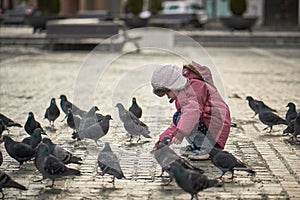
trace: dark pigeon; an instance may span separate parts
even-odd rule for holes
[[[135,97],[133,97],[132,100],[132,104],[129,109],[130,112],[134,114],[137,118],[141,118],[142,114],[142,110],[140,106],[138,105]]]
[[[2,199],[4,199],[5,196],[3,192],[3,188],[16,188],[22,190],[27,190],[24,186],[11,179],[11,177],[1,170],[0,171],[0,191],[2,195]]]
[[[111,116],[110,115],[106,115],[103,119],[103,120],[94,124],[93,125],[78,131],[78,132],[72,134],[72,138],[75,139],[82,139],[86,138],[94,140],[97,145],[98,145],[98,141],[99,139],[107,134],[110,126],[110,122],[108,121],[112,120]]]
[[[259,120],[264,124],[268,126],[262,130],[266,130],[268,128],[270,128],[269,134],[272,130],[272,128],[274,125],[285,124],[283,125],[288,125],[286,121],[271,111],[267,108],[265,106],[263,103],[259,103],[259,111],[258,116],[259,114]]]
[[[38,144],[42,141],[42,137],[41,134],[43,134],[42,130],[40,128],[36,128],[31,136],[27,137],[22,140],[22,143],[25,143],[29,145],[34,149],[36,148]]]
[[[130,141],[129,139],[130,143],[133,136],[138,136],[139,138],[137,141],[137,143],[140,139],[140,138],[141,135],[147,138],[151,138],[149,128],[148,130],[148,126],[141,121],[133,114],[125,109],[123,105],[120,103],[119,103],[115,106],[118,108],[120,120],[122,121],[125,129],[129,134],[130,136]]]
[[[105,174],[109,174],[113,176],[112,182],[114,183],[115,177],[119,179],[125,178],[125,177],[120,166],[119,161],[117,157],[112,151],[110,146],[108,142],[105,142],[105,145],[103,149],[99,152],[97,161],[100,168],[102,172],[101,173],[102,177]]]
[[[288,125],[283,131],[283,135],[286,135],[291,134],[295,131],[294,130],[295,119],[291,120],[288,124]]]
[[[28,161],[33,158],[34,154],[35,153],[33,148],[29,145],[21,142],[17,142],[12,139],[11,138],[10,136],[6,135],[2,137],[4,138],[3,139],[5,148],[8,154],[17,161],[19,162],[20,166],[25,162]]]
[[[181,164],[177,162],[173,162],[170,166],[170,170],[174,176],[175,179],[178,185],[178,186],[191,195],[191,199],[195,198],[198,199],[198,192],[211,187],[220,187],[223,185],[218,182],[218,180],[212,179],[208,179],[208,177],[207,176],[203,174],[199,174],[199,173],[193,170],[189,169],[185,169]]]
[[[212,162],[215,166],[221,170],[222,172],[221,176],[217,178],[222,178],[225,173],[229,171],[230,173],[231,171],[232,175],[231,179],[233,179],[234,175],[234,170],[241,171],[245,171],[251,174],[252,175],[256,174],[255,173],[252,169],[248,168],[244,163],[239,160],[233,155],[230,153],[229,152],[220,150],[216,148],[213,148],[210,152],[209,154]]]
[[[65,165],[54,156],[50,154],[50,151],[47,145],[43,143],[40,143],[37,148],[36,151],[34,163],[39,172],[42,174],[42,180],[48,178],[52,180],[52,185],[49,187],[53,187],[55,179],[63,176],[76,175],[76,176],[80,175],[80,171],[79,170],[66,167]]]
[[[72,114],[71,109],[68,110],[67,119],[67,123],[70,128],[73,129],[73,133],[76,133],[79,127],[80,121],[81,119],[77,116]]]
[[[8,131],[9,131],[7,127],[1,119],[0,120],[0,138],[2,135],[3,131],[7,130]]]
[[[248,100],[248,104],[250,108],[254,111],[254,115],[253,117],[257,115],[259,111],[259,103],[262,103],[266,109],[268,109],[273,112],[277,112],[276,110],[271,108],[265,104],[263,103],[265,102],[253,99],[253,97],[249,96],[248,97],[247,95],[246,100]]]
[[[186,169],[190,169],[195,171],[201,174],[202,174],[205,172],[201,169],[197,168],[193,166],[185,160],[179,156],[168,146],[170,141],[170,139],[169,137],[165,137],[158,145],[157,150],[154,151],[154,156],[159,165],[162,167],[162,172],[160,176],[161,177],[165,171],[169,174],[170,178],[170,180],[164,185],[167,185],[172,181],[174,177],[171,171],[168,171],[168,170],[170,166],[173,162],[177,162],[183,167]]]
[[[60,113],[60,111],[56,104],[55,98],[52,98],[50,102],[50,106],[46,109],[45,116],[44,114],[45,119],[48,119],[50,126],[54,127],[54,121],[59,117]]]
[[[4,115],[0,113],[0,118],[4,123],[7,127],[11,127],[14,126],[18,127],[22,127],[22,125],[13,121],[13,120]]]
[[[293,137],[292,137],[294,141],[298,141],[297,137],[300,133],[300,113],[299,111],[295,120],[294,127]]]
[[[294,119],[296,118],[297,114],[296,107],[294,103],[290,102],[289,102],[286,107],[288,107],[288,109],[286,113],[285,120],[286,118],[287,123],[289,123]]]
[[[73,114],[76,115],[78,115],[82,117],[86,112],[86,111],[80,109],[80,108],[73,104],[69,101],[68,100],[66,96],[67,95],[62,94],[61,96],[60,94],[60,100],[61,98],[60,104],[61,108],[66,115],[67,115],[68,111],[68,109],[71,109]]]
[[[25,131],[30,135],[33,133],[36,128],[40,128],[41,129],[43,133],[41,134],[46,134],[45,132],[38,121],[36,121],[33,113],[31,112],[29,112],[28,115],[28,117],[24,127]]]
[[[60,146],[56,144],[55,144],[50,140],[52,139],[47,138],[43,138],[43,143],[47,145],[50,151],[50,153],[60,160],[62,162],[65,164],[73,163],[76,164],[82,164],[82,159],[79,157],[74,156],[72,153],[66,150]]]

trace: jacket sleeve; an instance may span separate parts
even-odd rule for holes
[[[172,141],[172,138],[176,135],[177,131],[177,128],[175,124],[173,122],[170,127],[168,127],[165,131],[161,133],[159,137],[159,141],[162,141],[164,137],[169,136]]]

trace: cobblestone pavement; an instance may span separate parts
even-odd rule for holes
[[[1,169],[6,172],[15,180],[27,187],[28,191],[21,191],[14,189],[3,189],[7,199],[187,199],[191,196],[182,190],[173,182],[168,186],[161,186],[167,178],[158,178],[161,170],[151,154],[149,153],[159,133],[169,125],[174,108],[168,103],[166,98],[159,98],[153,95],[149,84],[133,86],[134,90],[126,90],[140,78],[149,80],[150,75],[135,71],[136,66],[142,66],[151,63],[161,63],[172,62],[181,65],[183,60],[170,53],[141,52],[141,54],[130,53],[119,58],[103,73],[93,94],[93,103],[99,107],[102,114],[109,113],[114,117],[109,132],[101,141],[110,141],[113,150],[119,158],[121,166],[127,179],[116,179],[115,187],[109,182],[112,178],[108,175],[99,176],[96,160],[99,148],[93,141],[76,142],[71,139],[71,131],[64,122],[60,122],[63,118],[62,114],[55,123],[56,130],[50,130],[47,120],[43,120],[44,111],[48,106],[51,98],[55,97],[59,104],[59,94],[66,94],[71,100],[75,93],[74,89],[80,70],[88,52],[50,52],[32,49],[27,52],[22,49],[22,54],[18,54],[18,50],[11,49],[10,54],[2,54],[0,64],[0,92],[1,96],[0,111],[18,122],[24,124],[27,118],[27,112],[32,111],[45,128],[50,138],[84,160],[82,166],[74,165],[69,165],[80,170],[83,175],[76,177],[67,177],[56,180],[54,190],[45,186],[52,183],[47,179],[40,183],[32,181],[41,178],[32,161],[27,163],[19,170],[17,162],[7,155],[2,142],[0,146],[4,159]],[[264,101],[270,106],[277,109],[280,116],[284,117],[287,103],[292,100],[299,109],[300,105],[299,99],[300,53],[295,49],[220,48],[207,48],[208,53],[220,72],[226,94],[226,98],[232,113],[232,121],[238,124],[238,128],[232,128],[226,149],[248,164],[257,172],[256,176],[252,177],[243,172],[237,172],[233,182],[226,179],[223,187],[208,189],[199,193],[199,197],[203,199],[300,199],[300,167],[299,163],[300,151],[299,144],[294,143],[286,136],[282,136],[282,131],[285,127],[281,125],[274,127],[274,132],[270,133],[263,132],[264,125],[259,122],[257,117],[252,118],[253,113],[248,107],[245,97],[249,95]],[[142,138],[141,142],[129,144],[127,135],[119,119],[115,106],[115,101],[119,101],[129,108],[131,96],[136,96],[140,105],[145,110],[142,119],[148,125],[151,132],[152,139]],[[204,169],[207,175],[212,178],[217,176],[221,173],[208,161],[200,161],[191,163]],[[11,128],[9,134],[17,141],[27,136],[23,128]],[[129,71],[135,78],[126,83]],[[176,151],[181,145],[173,146]],[[79,97],[84,100],[83,96]]]

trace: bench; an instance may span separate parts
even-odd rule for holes
[[[104,21],[108,19],[108,11],[106,10],[81,10],[76,13],[76,18],[96,18],[100,20]]]
[[[114,50],[118,45],[121,50],[126,42],[133,42],[137,49],[139,46],[136,41],[141,37],[131,38],[129,37],[124,29],[124,26],[122,22],[104,21],[94,18],[84,18],[80,19],[76,18],[71,19],[54,20],[47,22],[46,34],[46,38],[50,40],[50,48],[53,49],[54,44],[83,44],[88,42],[88,39],[95,39],[91,42],[98,43],[102,40],[106,39],[117,34],[122,33],[123,39],[122,41],[118,40],[121,38],[113,37],[111,38],[109,46],[110,46],[110,50]]]
[[[184,14],[159,14],[155,16],[150,18],[149,23],[149,25],[158,26],[167,26],[167,27],[179,29],[188,25],[194,20],[195,20],[195,18],[193,14],[186,14],[182,13]]]

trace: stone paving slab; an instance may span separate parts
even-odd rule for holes
[[[166,175],[163,179],[158,177],[161,171],[153,156],[149,153],[157,138],[158,134],[169,125],[174,110],[173,105],[169,105],[166,98],[158,98],[152,94],[150,85],[137,86],[134,91],[126,92],[126,87],[130,88],[131,83],[123,84],[124,90],[119,92],[118,88],[129,72],[133,73],[136,82],[143,75],[133,70],[138,66],[142,66],[152,63],[161,63],[172,62],[180,65],[184,61],[173,54],[146,52],[126,54],[114,61],[99,80],[99,84],[95,90],[93,103],[99,107],[101,113],[111,113],[113,118],[109,132],[101,141],[108,141],[120,160],[121,166],[127,179],[116,180],[115,187],[110,183],[111,177],[107,175],[103,176],[98,175],[98,169],[96,160],[98,152],[101,147],[96,146],[94,142],[87,140],[80,142],[72,141],[71,136],[72,131],[62,120],[62,114],[55,123],[56,131],[50,131],[48,122],[42,118],[52,96],[58,99],[60,94],[65,94],[72,99],[74,93],[74,87],[84,60],[89,52],[55,52],[39,51],[29,54],[18,54],[16,48],[15,53],[6,58],[2,54],[0,62],[0,112],[23,124],[27,121],[27,112],[32,111],[46,129],[50,138],[84,160],[82,165],[69,165],[80,170],[83,175],[76,177],[67,177],[56,180],[54,189],[46,188],[52,182],[46,179],[41,183],[32,182],[41,177],[32,162],[28,162],[19,170],[17,162],[8,156],[2,143],[0,146],[4,159],[1,169],[9,174],[13,179],[28,187],[28,191],[19,191],[15,189],[3,189],[7,199],[164,199],[189,199],[190,195],[183,191],[173,182],[168,186],[161,186],[167,179]],[[299,159],[300,153],[299,144],[291,143],[288,137],[281,136],[284,126],[274,126],[274,133],[263,132],[264,125],[259,122],[257,117],[252,118],[253,113],[248,107],[245,98],[248,94],[264,101],[270,106],[277,109],[280,116],[285,116],[287,102],[292,101],[300,108],[299,96],[300,58],[299,51],[291,49],[225,48],[206,48],[209,54],[216,65],[221,75],[225,89],[227,100],[232,113],[232,121],[238,124],[238,128],[233,128],[225,148],[250,166],[257,172],[256,176],[252,177],[243,172],[236,172],[236,176],[233,181],[225,179],[223,188],[211,188],[199,193],[199,198],[206,199],[300,199]],[[128,138],[112,102],[112,98],[122,101],[127,108],[130,104],[130,98],[135,95],[144,111],[142,119],[150,128],[152,139],[142,138],[140,144],[135,143],[136,137],[132,145],[127,142]],[[220,175],[220,171],[213,166],[210,161],[193,162],[191,163],[204,169],[208,177],[212,178]],[[24,130],[19,128],[11,128],[9,134],[18,141],[27,136]],[[172,146],[177,152],[182,145]],[[89,87],[90,83],[84,83]]]

